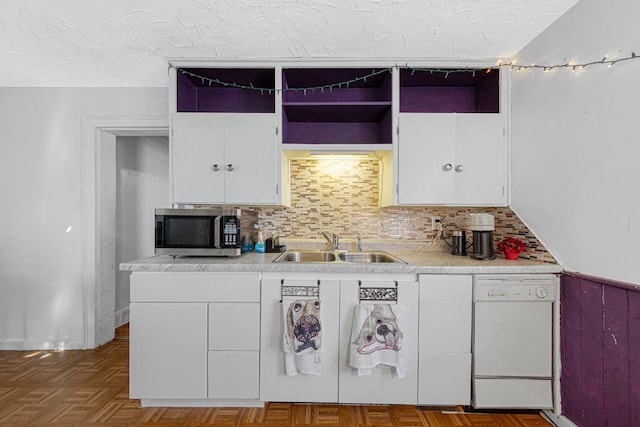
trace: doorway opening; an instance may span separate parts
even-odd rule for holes
[[[128,294],[128,285],[116,286],[119,257],[129,257],[127,252],[118,251],[118,220],[117,199],[123,195],[117,193],[117,175],[124,172],[118,171],[117,158],[117,147],[119,138],[121,145],[143,141],[143,145],[136,148],[144,152],[139,155],[151,157],[136,162],[139,170],[130,175],[140,175],[158,169],[163,157],[167,159],[165,177],[135,177],[134,181],[155,181],[154,185],[165,181],[166,194],[161,206],[169,202],[168,177],[168,116],[125,116],[119,117],[85,117],[84,125],[86,142],[83,146],[83,279],[83,309],[85,321],[85,348],[95,348],[113,339],[117,323],[124,322],[129,310],[123,306],[116,312],[116,297],[122,306],[123,294]],[[153,225],[152,216],[137,211],[135,206],[130,213],[136,217],[125,221],[138,222]],[[160,203],[157,198],[162,191],[156,188],[143,197],[150,199],[144,203]],[[148,239],[143,235],[149,231],[142,229],[140,236],[135,237],[135,241]],[[135,148],[127,147],[121,156],[128,156]],[[121,184],[128,185],[129,176]]]

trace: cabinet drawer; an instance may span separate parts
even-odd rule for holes
[[[197,301],[208,302],[259,302],[260,294],[260,282],[258,274],[234,274],[157,272],[149,273],[132,273],[130,296],[131,302],[193,302]]]
[[[208,340],[210,350],[259,350],[260,334],[260,303],[209,303]]]
[[[259,351],[209,351],[208,356],[208,398],[236,399],[259,399]]]
[[[442,353],[420,353],[419,362],[418,405],[469,405],[471,398],[471,353],[454,354]]]

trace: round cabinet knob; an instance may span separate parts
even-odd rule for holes
[[[456,166],[455,169],[456,172],[462,172],[464,170],[464,166],[461,164],[460,164]]]
[[[541,288],[537,288],[535,292],[537,297],[540,298],[544,298],[548,296],[548,292],[546,288],[540,287]]]
[[[226,170],[229,171],[233,171],[235,167],[234,166],[233,164],[227,164],[226,166]]]
[[[218,164],[213,164],[211,167],[212,170],[215,171],[219,171],[220,169],[220,165]]]
[[[442,169],[445,171],[449,171],[453,168],[452,164],[448,163],[444,165],[443,165]]]

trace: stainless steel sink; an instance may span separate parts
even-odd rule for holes
[[[394,256],[385,252],[348,252],[344,253],[339,253],[339,259],[345,262],[358,263],[405,263],[405,262]]]
[[[336,251],[314,250],[291,250],[283,253],[273,260],[274,263],[397,263],[405,264],[407,263],[392,255],[382,251],[370,252],[348,252]]]
[[[337,258],[335,252],[331,251],[318,251],[311,250],[307,251],[286,251],[272,262],[277,262],[312,263],[320,263],[335,262]]]

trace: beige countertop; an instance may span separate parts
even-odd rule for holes
[[[348,263],[344,262],[328,263],[275,263],[271,262],[280,254],[274,253],[259,254],[247,253],[237,257],[185,257],[157,256],[120,263],[120,269],[136,272],[284,272],[362,273],[465,274],[506,274],[529,273],[558,273],[563,271],[561,265],[522,259],[512,261],[499,257],[493,260],[482,261],[473,259],[468,256],[454,256],[444,251],[404,251],[386,250],[407,263],[405,264],[369,263]]]

